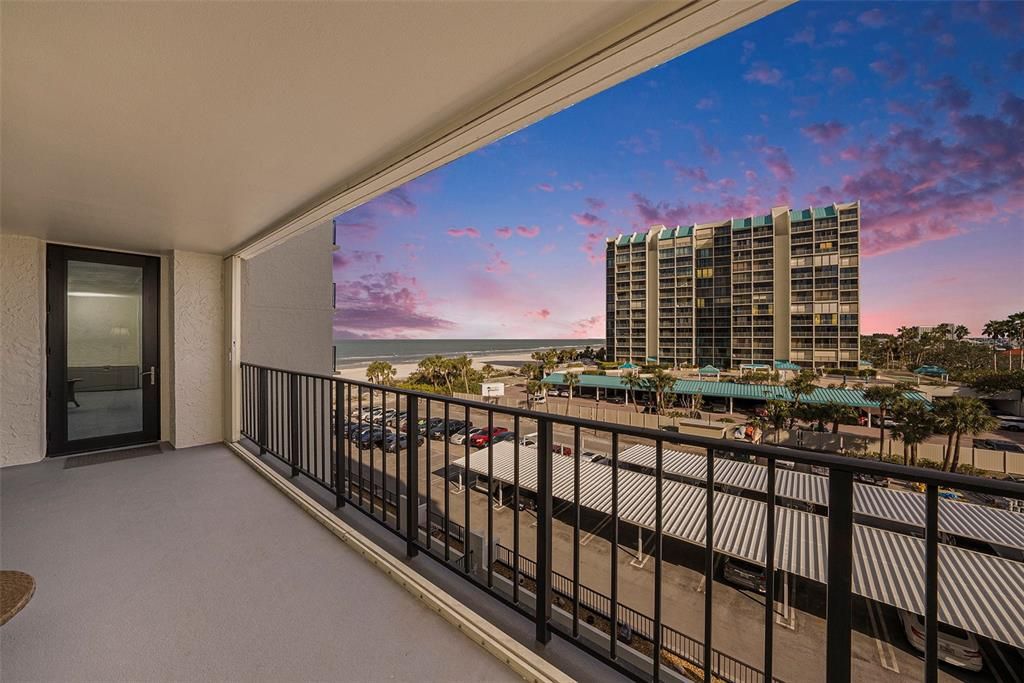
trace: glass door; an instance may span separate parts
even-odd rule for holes
[[[47,255],[48,283],[47,293],[48,423],[48,455],[58,455],[159,441],[160,418],[159,397],[159,258],[49,244]]]

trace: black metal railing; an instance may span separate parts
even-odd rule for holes
[[[242,363],[241,433],[264,454],[280,460],[294,476],[302,475],[334,494],[337,507],[352,507],[404,539],[408,557],[423,553],[535,622],[536,638],[542,644],[557,634],[636,680],[662,680],[681,666],[689,679],[745,682],[779,680],[774,657],[776,608],[776,462],[828,469],[827,551],[823,679],[850,681],[853,625],[854,475],[871,475],[921,484],[925,491],[924,576],[924,680],[938,680],[938,516],[940,487],[1024,500],[1024,485],[848,457],[599,422],[320,375],[294,372]],[[767,492],[763,499],[764,594],[762,658],[756,668],[714,645],[716,567],[724,552],[715,547],[716,527],[729,527],[730,520],[716,518],[716,456],[762,461],[766,470]],[[685,483],[686,490],[703,487],[700,509],[690,509],[703,527],[699,542],[673,528],[678,500],[666,511],[666,496],[679,494],[680,480],[665,475],[665,449],[702,450],[706,455],[706,476]],[[681,572],[683,564],[703,578],[703,633],[690,635],[664,623],[665,571]],[[652,603],[649,613],[620,591],[620,550],[628,541],[621,531],[639,533],[637,553],[650,546]],[[623,449],[638,444],[654,445],[653,474],[619,461]],[[622,498],[621,481],[649,492],[648,514],[640,521],[632,497]],[[608,593],[583,584],[581,574],[608,576]],[[450,427],[453,420],[485,430],[484,436],[458,435]],[[598,464],[585,461],[582,453],[606,451]],[[563,567],[571,563],[571,575],[555,572],[556,548]],[[522,433],[535,433],[535,447],[520,444]],[[512,547],[497,544],[497,535],[512,533]],[[601,553],[585,545],[600,536]],[[428,438],[433,428],[441,428],[443,440]],[[573,446],[552,453],[556,442]],[[503,443],[496,463],[496,443]]]

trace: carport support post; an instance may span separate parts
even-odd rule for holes
[[[537,520],[536,543],[536,604],[535,608],[536,640],[544,644],[548,643],[551,637],[549,623],[551,615],[552,589],[551,581],[553,489],[553,460],[552,456],[553,434],[553,426],[551,420],[546,418],[537,418],[537,485],[536,514]]]
[[[729,411],[731,413],[733,413],[733,397],[730,396],[728,399]]]
[[[853,478],[851,472],[832,468],[829,477],[828,541],[827,581],[826,670],[825,680],[831,683],[849,682],[851,674],[851,594],[853,511]]]

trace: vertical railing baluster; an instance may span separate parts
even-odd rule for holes
[[[493,559],[491,555],[493,544],[493,490],[494,486],[493,467],[493,437],[488,439],[487,465],[488,479],[487,510],[487,547],[485,551],[488,564],[487,569],[487,588],[493,588]],[[493,433],[493,410],[488,410],[488,432]]]
[[[828,536],[826,631],[826,679],[831,683],[843,683],[851,680],[851,579],[852,565],[853,499],[852,472],[832,468],[829,478]]]
[[[407,557],[411,558],[417,555],[418,534],[419,480],[418,446],[416,446],[419,434],[418,421],[418,399],[407,395],[406,406],[407,434],[406,463],[406,536],[407,542],[406,551]],[[400,419],[396,416],[396,439],[400,429]],[[428,515],[427,524],[427,537],[430,538],[430,524]],[[429,481],[427,489],[429,511]],[[429,474],[429,460],[426,467]]]
[[[299,429],[299,377],[295,374],[290,374],[290,416],[291,422],[290,426],[291,440],[290,451],[291,477],[297,477],[299,473],[299,444],[300,440]]]
[[[612,436],[611,453],[612,459],[611,463],[612,529],[612,534],[610,560],[610,603],[609,614],[611,621],[611,634],[609,650],[611,659],[615,660],[617,656],[617,640],[619,620],[618,611],[618,545],[619,541],[618,492],[618,456],[619,436],[616,431]]]
[[[369,415],[370,425],[368,458],[369,462],[369,507],[371,516],[375,515],[376,511],[376,493],[375,432],[377,428],[377,424],[374,412],[375,407],[374,402],[376,392],[372,384],[369,389],[369,407],[370,411]]]
[[[580,460],[582,456],[581,449],[581,432],[578,425],[574,429],[574,445],[573,491],[574,509],[573,542],[573,606],[572,613],[573,627],[572,632],[574,639],[579,637],[580,578],[580,536],[581,516],[580,493]]]
[[[775,516],[776,463],[774,456],[768,458],[767,467],[766,514],[765,594],[764,657],[764,680],[769,683],[773,680],[773,642],[775,595],[775,545],[776,541]]]
[[[396,530],[401,531],[401,515],[402,517],[400,484],[401,472],[401,464],[402,459],[400,455],[402,451],[400,444],[399,416],[401,405],[401,395],[395,390],[394,395],[395,400],[394,433],[396,448],[394,480]],[[407,453],[411,451],[418,456],[418,446],[407,438],[405,450]],[[411,397],[406,396],[406,410],[408,410],[408,404]]]
[[[425,445],[425,465],[426,469],[424,474],[425,482],[425,488],[424,492],[427,500],[426,537],[426,547],[428,551],[432,548],[432,533],[430,517],[433,505],[432,488],[432,451],[431,440],[427,437]],[[425,400],[425,417],[428,425],[430,418],[430,399]],[[407,415],[406,423],[407,425],[407,434],[411,431],[412,420],[411,416]],[[444,493],[447,500],[447,481],[445,480]],[[444,440],[446,454],[447,453],[448,443],[448,439]],[[447,464],[445,470],[445,475],[447,478]],[[444,459],[447,463],[447,454]],[[418,413],[418,401],[417,403],[417,415]]]
[[[348,421],[347,430],[345,441],[345,465],[346,475],[344,479],[345,486],[344,499],[351,500],[352,447],[353,424],[351,416],[352,410],[352,384],[345,384],[346,395],[345,410],[346,420]],[[354,424],[358,427],[358,421]]]
[[[364,418],[364,414],[362,406],[363,400],[363,387],[359,384],[358,391],[358,402],[357,406],[358,422],[360,429],[357,436],[357,441],[358,475],[357,479],[358,489],[358,503],[361,508],[364,506],[364,468],[363,453],[364,449],[363,442],[363,429],[368,428],[372,430],[372,423]]]
[[[387,450],[387,441],[386,434],[388,428],[386,422],[386,414],[388,402],[388,391],[382,388],[381,393],[382,397],[381,430],[381,519],[386,525],[387,519],[387,500],[386,496],[388,491],[387,483],[387,463],[388,459]],[[395,449],[396,447],[396,461],[399,451],[399,445],[396,434]],[[396,507],[396,521],[398,518],[398,511]]]
[[[705,572],[704,639],[703,666],[704,680],[711,682],[714,668],[712,658],[713,648],[712,644],[713,636],[713,593],[714,571],[714,526],[713,522],[714,506],[714,459],[712,449],[707,449],[706,465],[707,483],[705,492],[706,514]]]
[[[445,547],[445,552],[444,556],[446,561],[450,561],[450,532],[451,528],[450,515],[450,451],[449,442],[446,440],[444,451],[444,492],[443,509],[444,513],[443,528]],[[446,422],[449,416],[449,405],[447,401],[443,403],[443,414]],[[464,470],[463,476],[468,479],[468,468],[469,464],[467,460]],[[428,404],[427,414],[429,423],[429,402]]]
[[[938,679],[938,622],[937,618],[938,608],[938,485],[928,484],[926,490],[926,516],[925,595],[925,683],[936,683]]]
[[[537,478],[537,490],[536,568],[535,573],[536,595],[535,615],[536,641],[543,643],[549,642],[551,634],[549,624],[551,614],[552,592],[551,578],[552,562],[553,464],[552,460],[553,428],[552,422],[547,417],[538,417],[537,422],[538,431],[536,468]]]
[[[519,605],[519,580],[520,548],[519,509],[520,498],[519,491],[520,461],[519,463],[520,449],[519,435],[520,431],[520,417],[516,415],[513,422],[514,432],[518,437],[514,440],[513,479],[513,571],[513,604]],[[470,429],[467,424],[466,430]]]
[[[257,393],[259,400],[259,419],[258,438],[260,453],[261,455],[265,454],[268,443],[269,399],[269,374],[266,368],[260,368],[259,373],[259,389]]]
[[[470,446],[469,439],[467,438],[464,451],[465,475],[465,479],[463,488],[464,504],[464,514],[463,537],[462,541],[463,549],[463,569],[464,573],[469,574],[471,569],[470,564],[470,551],[469,546],[470,524],[470,509],[471,503],[468,485],[470,466]],[[465,408],[465,422],[468,424],[470,420],[470,409],[467,405]]]
[[[342,508],[346,502],[343,493],[345,483],[345,474],[343,468],[343,447],[344,429],[343,424],[344,414],[344,383],[334,379],[334,400],[335,404],[334,415],[334,474],[335,500],[336,508]]]
[[[655,683],[659,682],[661,678],[662,630],[662,549],[663,515],[662,509],[663,493],[663,442],[659,439],[656,443],[655,492],[655,509],[654,568],[654,583],[653,666],[653,676]]]

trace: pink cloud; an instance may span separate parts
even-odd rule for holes
[[[451,228],[447,230],[447,234],[452,237],[457,238],[465,237],[475,239],[480,237],[480,232],[474,227],[470,226],[465,228]]]
[[[570,338],[590,338],[603,337],[605,332],[605,317],[599,314],[574,321],[571,328],[570,333]]]
[[[744,76],[744,79],[749,82],[755,82],[764,85],[777,85],[781,82],[783,74],[780,70],[769,65],[763,62],[755,62]]]
[[[856,80],[856,76],[852,70],[844,66],[838,66],[831,69],[830,74],[831,78],[837,83],[842,84],[846,84],[854,82]]]
[[[424,249],[424,245],[411,243],[401,243],[400,248],[405,251],[410,261],[418,261],[419,253]]]
[[[573,213],[572,217],[575,222],[581,226],[588,227],[607,225],[607,221],[592,213],[588,212],[582,213]]]
[[[642,134],[632,136],[624,140],[619,141],[618,144],[634,154],[641,155],[660,149],[661,137],[660,132],[654,129],[646,129]]]
[[[516,227],[516,232],[519,236],[531,239],[537,237],[541,231],[538,226],[531,226],[529,227],[520,225]]]
[[[587,197],[585,201],[590,209],[595,211],[603,209],[606,207],[606,202],[601,199],[593,197]]]
[[[384,257],[380,253],[371,251],[357,250],[348,251],[343,249],[339,249],[333,252],[332,259],[334,271],[339,271],[355,264],[368,264],[379,265]]]
[[[535,186],[534,189],[544,192],[550,193],[556,191],[553,185],[549,183],[540,183]]]
[[[598,232],[588,232],[580,249],[587,255],[588,261],[592,264],[599,263],[605,259],[605,247],[606,237],[604,233]]]
[[[523,314],[526,317],[534,318],[536,319],[545,320],[549,318],[551,314],[550,310],[546,308],[533,311],[529,311]]]
[[[501,251],[492,243],[488,243],[483,247],[489,254],[489,258],[483,269],[490,273],[501,274],[509,272],[511,268],[509,263],[505,260]]]
[[[849,34],[853,32],[853,24],[847,20],[843,19],[832,25],[831,30],[833,34]]]
[[[396,272],[385,272],[366,275],[357,280],[342,281],[337,284],[338,302],[335,314],[335,330],[342,333],[347,332],[356,336],[368,334],[390,336],[410,330],[425,331],[439,331],[453,328],[455,324],[430,313],[425,294],[416,279]]]
[[[876,73],[884,78],[888,85],[893,85],[901,81],[906,77],[908,70],[907,64],[899,53],[893,53],[887,58],[882,58],[869,64],[869,68]]]
[[[716,103],[715,99],[710,97],[704,97],[699,99],[695,106],[699,110],[709,110],[715,107]]]
[[[560,186],[563,191],[578,191],[584,189],[583,183],[579,181],[572,181],[574,182],[563,184]]]
[[[509,239],[512,235],[512,228],[505,226],[507,227],[500,227],[495,229],[496,236],[500,239]]]
[[[859,23],[870,28],[879,28],[887,24],[887,18],[881,9],[876,8],[868,10],[860,14],[857,19]]]
[[[766,144],[765,140],[763,136],[752,136],[750,140],[755,150],[761,153],[764,164],[778,181],[791,181],[795,176],[795,172],[791,164],[787,154],[783,148]]]
[[[801,130],[806,136],[818,144],[826,144],[834,142],[843,135],[845,134],[848,129],[846,125],[834,120],[832,121],[812,124],[804,127]]]
[[[815,30],[812,26],[807,26],[785,40],[789,44],[805,44],[809,46],[813,45],[815,41]]]

